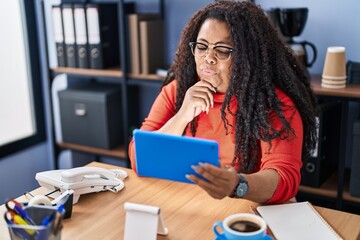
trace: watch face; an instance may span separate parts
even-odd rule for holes
[[[236,195],[241,198],[245,196],[244,195],[248,192],[248,184],[246,180],[245,180],[241,175],[239,184],[236,190]]]

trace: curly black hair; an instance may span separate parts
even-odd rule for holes
[[[275,91],[277,87],[291,98],[300,113],[302,119],[304,135],[303,146],[303,159],[307,157],[310,150],[315,147],[317,139],[316,128],[317,100],[310,87],[309,79],[304,68],[294,56],[292,52],[280,38],[262,9],[252,2],[227,1],[220,0],[207,6],[195,14],[187,24],[183,31],[174,60],[169,70],[169,76],[164,80],[163,87],[177,78],[178,84],[176,100],[176,112],[181,107],[186,91],[198,81],[195,61],[188,43],[196,40],[200,29],[206,19],[215,19],[227,23],[229,27],[233,43],[233,49],[230,85],[226,93],[221,110],[222,117],[226,131],[230,125],[226,118],[226,111],[236,117],[236,142],[233,163],[241,162],[239,171],[250,173],[259,164],[257,155],[260,139],[269,143],[275,138],[288,139],[294,131],[284,116],[282,110],[283,106]],[[270,114],[276,114],[281,121],[282,127],[279,131],[273,128],[269,119]],[[230,110],[230,100],[233,96],[237,99],[238,107],[237,111],[233,113]],[[189,125],[193,136],[196,136],[196,117]]]

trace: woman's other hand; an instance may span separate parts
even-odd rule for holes
[[[190,87],[187,91],[182,105],[178,113],[182,118],[188,122],[192,121],[192,120],[202,112],[206,112],[208,113],[210,109],[213,105],[213,93],[217,91],[215,89],[208,81],[198,81],[194,86]]]

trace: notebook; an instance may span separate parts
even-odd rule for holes
[[[213,140],[171,135],[154,132],[135,129],[133,133],[135,148],[137,172],[139,176],[151,177],[183,182],[193,183],[184,176],[187,174],[196,174],[190,165],[198,165],[198,162],[209,163],[219,167],[218,147],[218,143]]]
[[[306,201],[307,202],[302,202],[286,204],[261,206],[257,207],[259,214],[264,218],[275,237],[279,240],[295,240],[316,239],[337,240],[342,239],[335,231],[317,211],[312,205],[311,203]]]

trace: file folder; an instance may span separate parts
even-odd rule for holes
[[[130,56],[129,54],[130,62],[130,72],[134,74],[141,74],[141,63],[140,38],[140,31],[139,27],[140,21],[149,20],[160,19],[160,15],[155,13],[136,13],[132,14],[128,14],[128,26],[129,46]],[[162,46],[164,45],[160,45],[158,46]],[[155,48],[158,49],[160,48]]]
[[[88,45],[87,32],[86,21],[85,6],[82,4],[75,4],[74,7],[74,16],[75,28],[76,50],[76,56],[79,68],[89,68],[88,53]]]
[[[113,4],[87,4],[86,7],[88,33],[90,60],[90,68],[95,69],[102,69],[114,66],[119,65],[120,61],[119,52],[118,24],[117,26],[118,19],[117,6]]]
[[[118,17],[118,8],[117,4],[100,4],[90,3],[86,5],[86,11],[88,35],[90,68],[97,69],[104,69],[120,65],[120,59],[119,48],[120,44],[119,37],[119,27],[118,22],[120,21]],[[135,12],[135,3],[124,3],[124,14]]]
[[[67,67],[73,67],[73,68],[77,67],[76,52],[75,30],[74,21],[74,16],[73,11],[72,4],[64,4],[62,10],[63,19],[64,25],[64,35],[65,41],[66,57]]]
[[[61,5],[53,5],[52,8],[52,17],[53,35],[56,48],[57,60],[59,68],[60,67],[64,67],[66,66],[65,55],[64,34],[63,29],[63,24],[62,15],[61,11],[62,11]]]
[[[163,68],[164,64],[164,48],[160,46],[164,46],[164,24],[163,20],[160,19],[156,20],[152,20],[140,21],[139,25],[140,31],[140,40],[141,62],[141,74],[155,74],[158,68]]]

